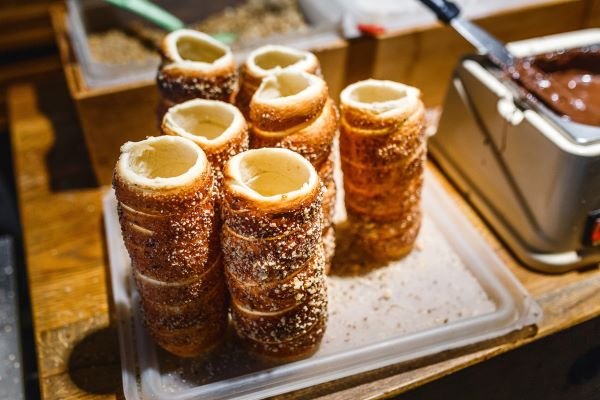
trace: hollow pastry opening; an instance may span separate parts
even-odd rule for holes
[[[310,87],[312,83],[309,74],[299,72],[283,71],[279,73],[273,74],[263,79],[262,83],[255,95],[258,98],[262,100],[270,100],[293,96],[298,94]]]
[[[229,50],[227,47],[212,37],[201,32],[189,30],[179,30],[169,34],[167,40],[168,46],[168,50],[172,58],[176,61],[186,61],[210,64],[214,63],[228,54]]]
[[[206,167],[206,157],[200,148],[187,139],[178,137],[162,136],[160,137],[152,137],[139,142],[129,142],[122,146],[117,168],[120,174],[133,183],[145,186],[174,186],[184,184],[192,180],[204,171]]]
[[[129,153],[129,168],[136,174],[149,179],[160,178],[169,178],[181,175],[190,169],[197,162],[198,156],[189,146],[183,145],[178,141],[173,141],[160,140],[147,143],[140,142],[130,148]]]
[[[239,166],[243,184],[249,189],[262,196],[284,195],[294,191],[300,190],[304,185],[308,184],[310,173],[303,163],[299,163],[294,157],[290,157],[286,154],[277,152],[271,152],[259,154],[251,152],[241,159]]]
[[[233,115],[226,110],[220,107],[219,108],[202,106],[196,106],[179,109],[175,111],[172,116],[175,123],[190,133],[196,136],[200,136],[210,140],[214,139],[221,135],[233,121]],[[213,113],[208,110],[212,109]]]
[[[258,78],[264,77],[269,74],[282,69],[291,69],[298,71],[315,72],[318,68],[318,61],[313,53],[279,45],[267,45],[258,48],[249,54],[246,65],[251,74]]]
[[[217,144],[228,140],[240,133],[244,126],[244,120],[242,115],[236,107],[230,104],[214,100],[195,99],[180,104],[169,109],[165,116],[164,122],[169,130],[174,133],[200,143],[207,143],[211,142]]]
[[[178,52],[182,59],[185,60],[199,62],[212,63],[221,57],[225,55],[225,51],[211,43],[189,36],[181,36],[176,43]]]
[[[387,85],[373,84],[367,84],[356,87],[350,94],[351,98],[357,102],[366,103],[379,103],[399,100],[406,96],[406,91],[402,88]]]
[[[256,66],[266,71],[278,68],[286,68],[298,64],[307,59],[306,54],[298,52],[293,52],[289,49],[280,47],[273,47],[275,48],[270,48],[261,53],[254,55],[253,61]]]
[[[418,89],[397,82],[369,79],[371,80],[361,81],[350,85],[342,91],[340,98],[342,103],[350,106],[384,112],[401,106],[401,105],[419,98],[420,94]]]
[[[243,152],[233,157],[229,163],[230,173],[234,180],[233,184],[241,191],[250,197],[263,200],[291,200],[309,192],[318,183],[318,177],[314,168],[304,157],[290,150],[277,148],[263,148]]]

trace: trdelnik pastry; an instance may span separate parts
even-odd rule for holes
[[[167,34],[161,43],[160,50],[162,61],[158,71],[156,82],[161,95],[161,101],[158,111],[159,122],[168,108],[178,103],[197,98],[233,102],[238,89],[237,72],[234,58],[230,48],[207,34],[193,30],[181,29]]]
[[[279,45],[267,45],[258,48],[249,54],[246,61],[240,68],[240,87],[236,99],[236,104],[240,109],[245,117],[249,118],[249,105],[254,94],[260,85],[263,78],[273,73],[283,69],[307,72],[321,77],[321,71],[319,61],[313,53]]]
[[[323,200],[323,239],[326,261],[329,268],[335,249],[335,235],[333,225],[333,217],[335,210],[336,187],[333,175],[333,142],[337,134],[338,122],[338,113],[333,101],[329,96],[326,83],[320,77],[304,72],[284,69],[265,77],[254,95],[250,104],[250,148],[277,147],[290,149],[300,154],[310,161],[317,171],[326,189]]]
[[[327,297],[321,236],[321,213],[322,187],[315,169],[305,158],[290,150],[275,148],[263,148],[240,153],[229,160],[225,169],[222,244],[227,283],[232,297],[232,320],[237,333],[252,351],[263,357],[285,361],[307,357],[317,350],[324,334],[327,318]]]
[[[210,162],[215,179],[215,187],[217,198],[221,198],[221,187],[223,176],[223,169],[226,162],[233,156],[248,149],[249,143],[249,134],[246,122],[240,111],[231,104],[216,100],[194,99],[171,107],[164,116],[161,128],[164,134],[184,137],[191,140],[201,147]]]
[[[124,144],[114,172],[113,184],[118,202],[118,211],[124,242],[132,261],[132,270],[141,298],[141,306],[146,324],[157,343],[167,351],[182,357],[193,357],[203,354],[222,341],[228,322],[228,294],[225,284],[213,200],[212,187],[213,177],[209,163],[201,148],[188,139],[172,136],[161,136]]]
[[[341,92],[340,152],[344,177],[345,201],[349,218],[362,245],[375,259],[392,259],[402,257],[412,249],[421,224],[421,208],[420,203],[426,153],[426,139],[424,129],[425,110],[418,89],[391,81],[367,80],[350,85]]]

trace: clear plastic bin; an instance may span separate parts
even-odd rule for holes
[[[87,40],[89,34],[102,32],[112,29],[124,29],[133,21],[149,26],[153,26],[139,17],[110,5],[100,0],[68,0],[68,20],[72,44],[86,84],[93,88],[110,86],[154,79],[158,65],[158,58],[151,58],[126,64],[114,64],[99,62],[93,59]],[[313,13],[304,16],[309,27],[307,31],[278,35],[250,42],[243,43],[239,51],[235,51],[236,58],[241,61],[250,50],[263,44],[272,43],[287,45],[302,49],[310,49],[324,46],[339,39],[335,22],[323,14]],[[154,2],[170,12],[187,24],[195,23],[228,6],[234,6],[245,2],[240,0],[208,1],[164,0],[154,0]]]
[[[416,248],[408,257],[360,277],[328,277],[330,298],[328,327],[320,350],[309,359],[273,367],[266,367],[252,360],[243,350],[228,344],[210,359],[185,360],[170,356],[156,347],[143,326],[138,305],[138,295],[130,277],[130,262],[122,241],[113,191],[108,192],[104,199],[104,211],[113,293],[119,333],[124,393],[127,400],[150,399],[183,400],[202,398],[219,399],[256,399],[277,395],[441,352],[504,336],[536,323],[542,318],[542,311],[452,202],[433,176],[427,175],[423,201],[425,216],[424,223]]]

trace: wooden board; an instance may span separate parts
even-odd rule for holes
[[[35,47],[50,46],[54,44],[54,36],[52,26],[50,21],[49,6],[56,0],[43,0],[37,1],[20,2],[13,4],[8,4],[8,2],[0,2],[0,52],[19,51]]]
[[[63,82],[57,77],[37,87],[30,84],[12,86],[7,95],[18,193],[32,303],[41,390],[45,399],[122,398],[117,340],[112,327],[107,279],[107,257],[101,215],[101,196],[104,189],[96,187],[74,109]],[[433,166],[428,168],[441,179],[446,189],[488,242],[544,309],[545,316],[536,337],[458,356],[454,353],[441,354],[410,365],[388,368],[349,380],[323,385],[298,393],[292,397],[322,396],[328,399],[381,398],[402,392],[494,356],[600,315],[600,271],[596,269],[557,276],[544,275],[527,270],[516,262],[480,219]]]

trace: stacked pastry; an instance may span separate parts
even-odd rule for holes
[[[228,293],[225,285],[211,190],[213,178],[208,160],[201,149],[191,141],[182,137],[163,136],[124,144],[115,168],[113,184],[118,202],[118,211],[125,245],[131,258],[133,274],[141,297],[141,306],[146,324],[158,344],[171,353],[184,357],[197,356],[212,348],[222,340],[228,321]]]
[[[170,108],[164,116],[162,124],[162,130],[164,134],[184,137],[193,141],[202,148],[210,162],[215,179],[215,191],[219,200],[223,175],[222,171],[226,162],[233,156],[248,149],[248,129],[244,118],[240,111],[234,106],[224,102],[213,100],[196,99],[190,100]]]
[[[252,351],[265,358],[287,361],[307,357],[317,350],[324,333],[327,319],[327,300],[321,232],[321,209],[322,187],[315,169],[305,158],[287,149],[265,148],[246,151],[231,158],[225,168],[223,211],[222,245],[227,283],[232,297],[232,320],[237,333]]]
[[[236,104],[247,119],[249,116],[249,105],[254,94],[264,78],[272,73],[282,69],[291,70],[302,71],[321,76],[320,65],[318,60],[314,54],[284,46],[274,45],[267,45],[257,49],[250,53],[246,61],[240,68],[240,88],[236,98]]]
[[[233,102],[238,86],[236,68],[233,55],[230,48],[208,35],[194,30],[183,29],[172,32],[165,36],[160,47],[162,61],[157,74],[157,83],[161,96],[158,112],[159,121],[162,121],[162,117],[168,108],[179,103],[196,98],[219,100],[227,102]]]
[[[275,72],[263,79],[250,104],[251,148],[270,147],[281,147],[295,151],[309,160],[316,169],[326,189],[323,200],[323,229],[322,233],[327,269],[329,269],[335,249],[335,234],[333,224],[335,209],[336,186],[333,177],[333,159],[332,152],[333,142],[337,132],[338,117],[336,107],[328,95],[327,85],[321,78],[305,72],[289,70]]]
[[[401,257],[411,250],[419,230],[421,222],[420,202],[426,153],[426,140],[424,130],[424,108],[418,89],[390,81],[366,80],[349,86],[341,92],[340,152],[344,177],[345,201],[349,219],[356,229],[356,233],[363,247],[374,257],[380,259],[392,259]]]

